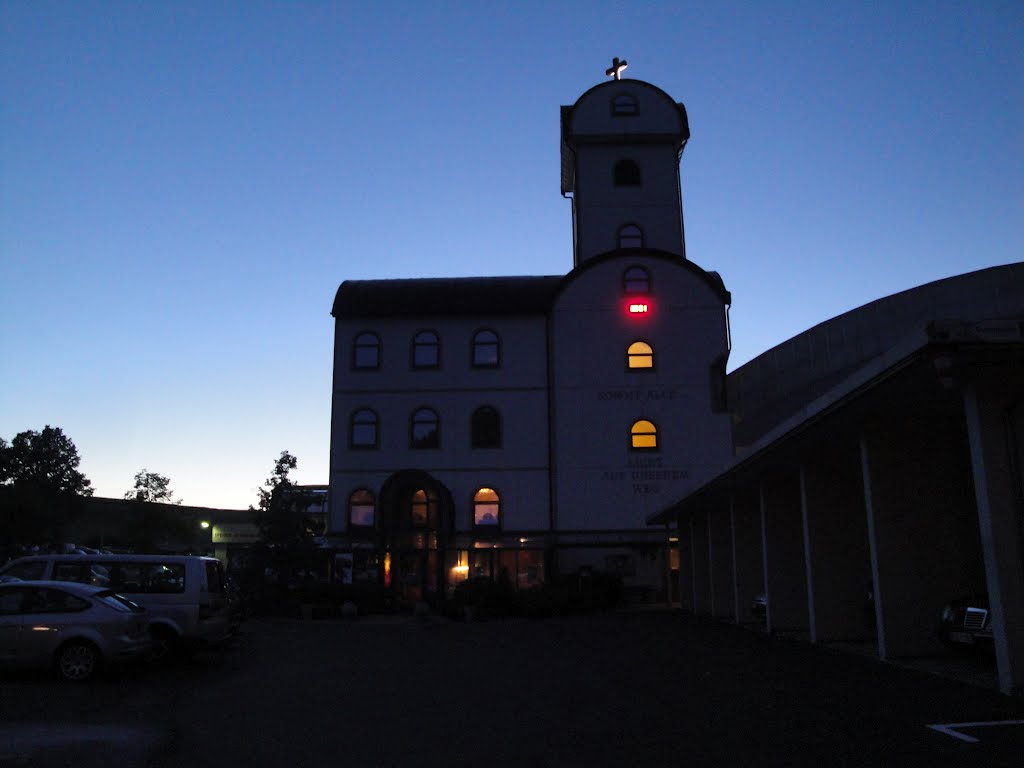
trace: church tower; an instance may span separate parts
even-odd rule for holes
[[[574,268],[595,256],[620,248],[652,248],[685,257],[679,173],[679,160],[690,134],[684,104],[674,102],[663,90],[640,80],[620,79],[626,63],[615,59],[607,74],[614,79],[589,89],[571,106],[561,107],[561,192],[572,197],[573,212]]]

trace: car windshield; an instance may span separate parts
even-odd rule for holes
[[[143,607],[119,594],[118,593],[108,590],[96,593],[95,597],[102,602],[118,611],[138,613],[146,611]]]

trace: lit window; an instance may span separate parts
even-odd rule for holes
[[[437,528],[437,504],[435,499],[428,495],[427,491],[423,489],[419,489],[413,493],[410,507],[412,527],[426,528],[424,527]]]
[[[617,95],[612,99],[611,110],[613,116],[634,116],[639,113],[637,100],[632,94],[622,93]]]
[[[628,268],[624,273],[623,278],[623,289],[626,294],[646,294],[650,292],[650,274],[646,268],[638,266]]]
[[[439,447],[439,419],[437,413],[429,408],[421,408],[414,412],[411,420],[410,439],[410,447],[414,449],[430,449]]]
[[[656,450],[658,446],[657,441],[657,430],[654,424],[647,420],[639,420],[632,425],[631,432],[631,448],[638,450]]]
[[[432,331],[422,331],[414,336],[412,355],[413,368],[437,368],[439,364],[440,343],[437,334]]]
[[[641,186],[641,172],[637,162],[627,158],[616,162],[613,173],[614,182],[614,186],[619,187],[634,187]]]
[[[473,499],[474,509],[474,525],[480,527],[498,527],[500,523],[500,501],[497,492],[490,488],[480,488],[475,494]]]
[[[380,341],[376,334],[369,332],[358,335],[355,339],[353,349],[352,367],[356,369],[367,370],[378,369],[380,362]]]
[[[472,363],[473,367],[498,367],[500,360],[500,342],[496,333],[489,330],[481,330],[473,336]]]
[[[621,227],[618,232],[618,247],[623,249],[630,248],[640,248],[644,247],[644,240],[643,233],[640,227],[634,224],[628,224]]]
[[[352,414],[350,433],[350,447],[355,448],[377,448],[377,415],[370,409],[359,409]]]
[[[475,410],[471,419],[471,448],[497,448],[501,446],[501,422],[500,415],[495,408],[488,406],[483,406]]]
[[[369,490],[360,489],[353,492],[349,498],[349,525],[355,527],[373,528],[375,524],[375,501],[374,496]]]
[[[637,341],[629,345],[627,352],[628,369],[648,369],[653,368],[654,364],[653,348],[647,343],[641,341]]]

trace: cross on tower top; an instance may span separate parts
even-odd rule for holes
[[[621,80],[621,71],[628,67],[628,62],[615,57],[612,62],[612,66],[606,70],[606,75],[612,77],[616,80]]]

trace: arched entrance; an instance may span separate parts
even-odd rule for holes
[[[379,503],[382,541],[384,552],[384,585],[398,607],[410,607],[419,601],[435,602],[447,589],[444,567],[446,547],[453,530],[453,502],[450,492],[445,485],[424,470],[405,469],[392,474],[382,486]]]

